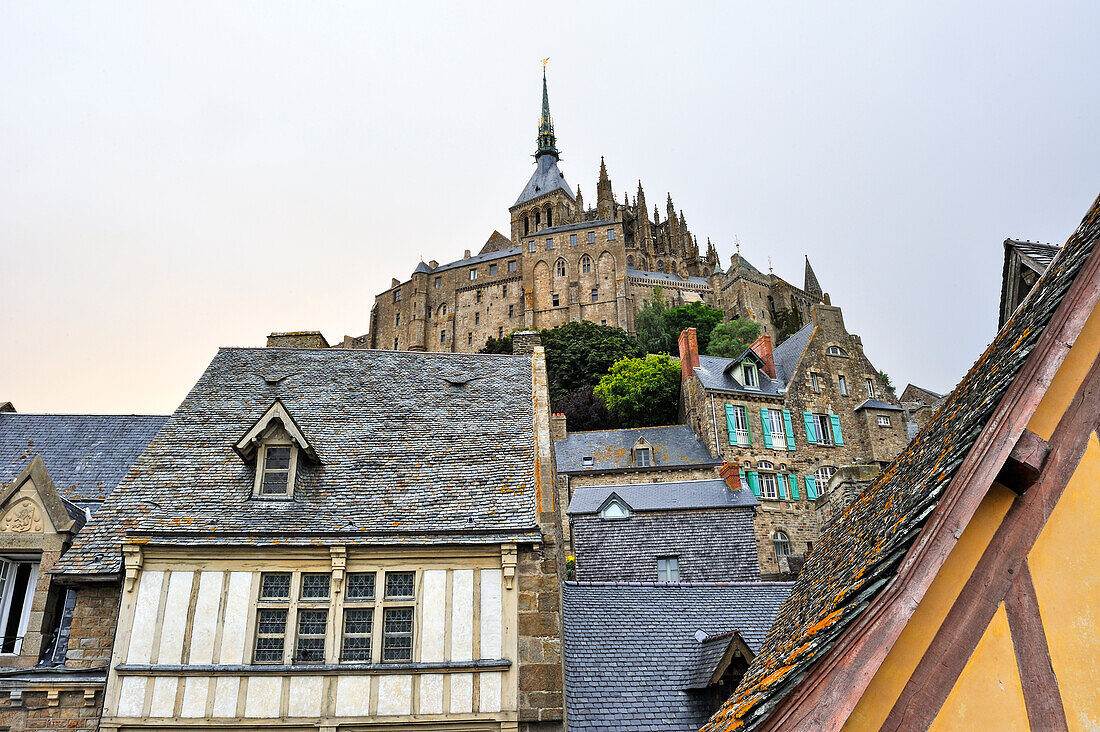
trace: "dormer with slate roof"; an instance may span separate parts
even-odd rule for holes
[[[252,497],[265,499],[293,498],[299,460],[311,460],[319,463],[316,452],[282,402],[277,399],[234,446],[237,453],[254,467],[255,475]]]

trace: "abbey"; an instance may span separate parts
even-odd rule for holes
[[[756,268],[737,253],[724,270],[715,247],[707,240],[705,253],[669,194],[662,215],[657,204],[650,209],[640,180],[635,194],[617,201],[605,162],[601,160],[594,207],[586,207],[579,186],[575,193],[559,168],[560,156],[552,122],[544,71],[542,105],[535,157],[536,169],[510,208],[510,236],[495,231],[476,254],[467,249],[462,259],[445,264],[421,261],[408,280],[393,279],[390,288],[376,296],[367,336],[344,339],[346,347],[423,351],[477,352],[489,338],[498,338],[521,329],[544,329],[581,319],[634,332],[634,314],[659,285],[665,298],[674,304],[702,301],[725,310],[727,317],[746,317],[757,321],[777,343],[809,321],[810,309],[825,298],[808,262],[803,289]],[[269,345],[301,345],[273,335]]]

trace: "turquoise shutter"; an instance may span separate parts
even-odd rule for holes
[[[747,407],[743,406],[738,408],[741,409],[744,417],[744,422],[746,426],[747,442],[747,446],[751,447],[752,443],[751,434],[751,425],[749,420],[748,415]]]
[[[798,488],[798,482],[796,474],[791,474],[786,478],[788,478],[790,487],[790,491],[791,495],[794,500],[799,500],[800,496]]]
[[[830,418],[835,445],[842,446],[844,445],[841,432],[839,416],[831,413]]]
[[[793,433],[794,432],[790,410],[782,410],[786,436],[787,449],[792,451],[796,449]]]
[[[758,472],[750,471],[746,474],[750,488],[754,496],[760,497],[760,489],[759,487]]]
[[[810,412],[803,412],[804,421],[807,437],[807,441],[811,444],[817,444],[816,431],[813,416]]]
[[[781,474],[776,474],[777,492],[778,498],[781,499],[786,500],[788,496],[785,476]]]
[[[760,411],[761,417],[762,431],[765,447],[769,449],[773,448],[773,442],[767,408],[761,408]]]
[[[818,496],[815,476],[805,476],[805,480],[807,496],[808,500],[816,500]]]
[[[733,406],[727,403],[725,407],[727,423],[728,439],[731,446],[736,445],[736,424]]]

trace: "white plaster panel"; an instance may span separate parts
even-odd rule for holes
[[[215,695],[212,713],[214,717],[236,717],[240,682],[240,677],[217,677],[215,688]]]
[[[501,659],[502,647],[502,570],[482,570],[480,594],[481,603],[480,614],[480,659]]]
[[[280,716],[283,677],[273,676],[250,676],[248,682],[245,704],[245,716],[253,718],[274,718]]]
[[[189,659],[189,664],[210,664],[213,657],[213,648],[220,604],[223,578],[223,572],[202,572],[200,576],[191,636]]]
[[[421,661],[426,662],[439,662],[445,660],[446,598],[446,570],[424,570],[423,575],[421,647]]]
[[[321,713],[321,708],[323,693],[323,677],[317,676],[306,676],[302,677],[290,677],[288,716],[293,717],[319,717]]]
[[[424,674],[419,677],[419,714],[442,714],[444,710],[443,699],[443,674]]]
[[[191,718],[204,717],[210,683],[209,677],[193,676],[185,678],[185,684],[181,712],[181,716]]]
[[[371,678],[367,676],[343,676],[338,678],[337,688],[336,711],[336,716],[365,716],[369,714],[370,691]]]
[[[231,572],[229,576],[225,616],[223,627],[222,644],[219,657],[219,664],[240,664],[244,662],[246,642],[246,628],[249,617],[248,611],[250,598],[252,573],[248,572]]]
[[[383,675],[379,677],[378,690],[378,700],[377,711],[379,715],[406,715],[411,714],[412,698],[412,675]]]
[[[147,679],[143,677],[123,677],[121,681],[117,716],[124,717],[136,717],[143,716],[143,710],[146,691],[146,685]]]
[[[472,638],[473,608],[473,570],[454,570],[452,584],[452,616],[451,659],[457,661],[467,661],[473,658]]]
[[[153,690],[149,716],[154,717],[174,717],[174,706],[180,677],[156,677],[153,683]]]
[[[164,664],[177,664],[181,663],[184,637],[187,619],[190,611],[190,597],[194,573],[190,571],[173,571],[168,574],[168,586],[164,614],[161,627],[161,637],[158,655],[158,662]]]
[[[127,659],[128,663],[147,664],[151,661],[152,644],[157,620],[157,614],[164,575],[164,571],[146,571],[141,574],[139,582]]]
[[[456,714],[465,713],[469,713],[473,711],[472,695],[473,687],[473,674],[465,673],[451,675],[450,713]]]
[[[480,712],[487,713],[499,712],[501,708],[501,676],[500,672],[484,672],[479,675],[479,694]]]

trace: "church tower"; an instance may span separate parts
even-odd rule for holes
[[[536,169],[514,204],[509,210],[511,215],[511,239],[517,246],[527,237],[533,236],[540,230],[575,220],[577,209],[576,198],[558,167],[560,157],[549,107],[545,63],[544,61],[542,85],[542,105],[538,129],[536,154],[534,154]]]

